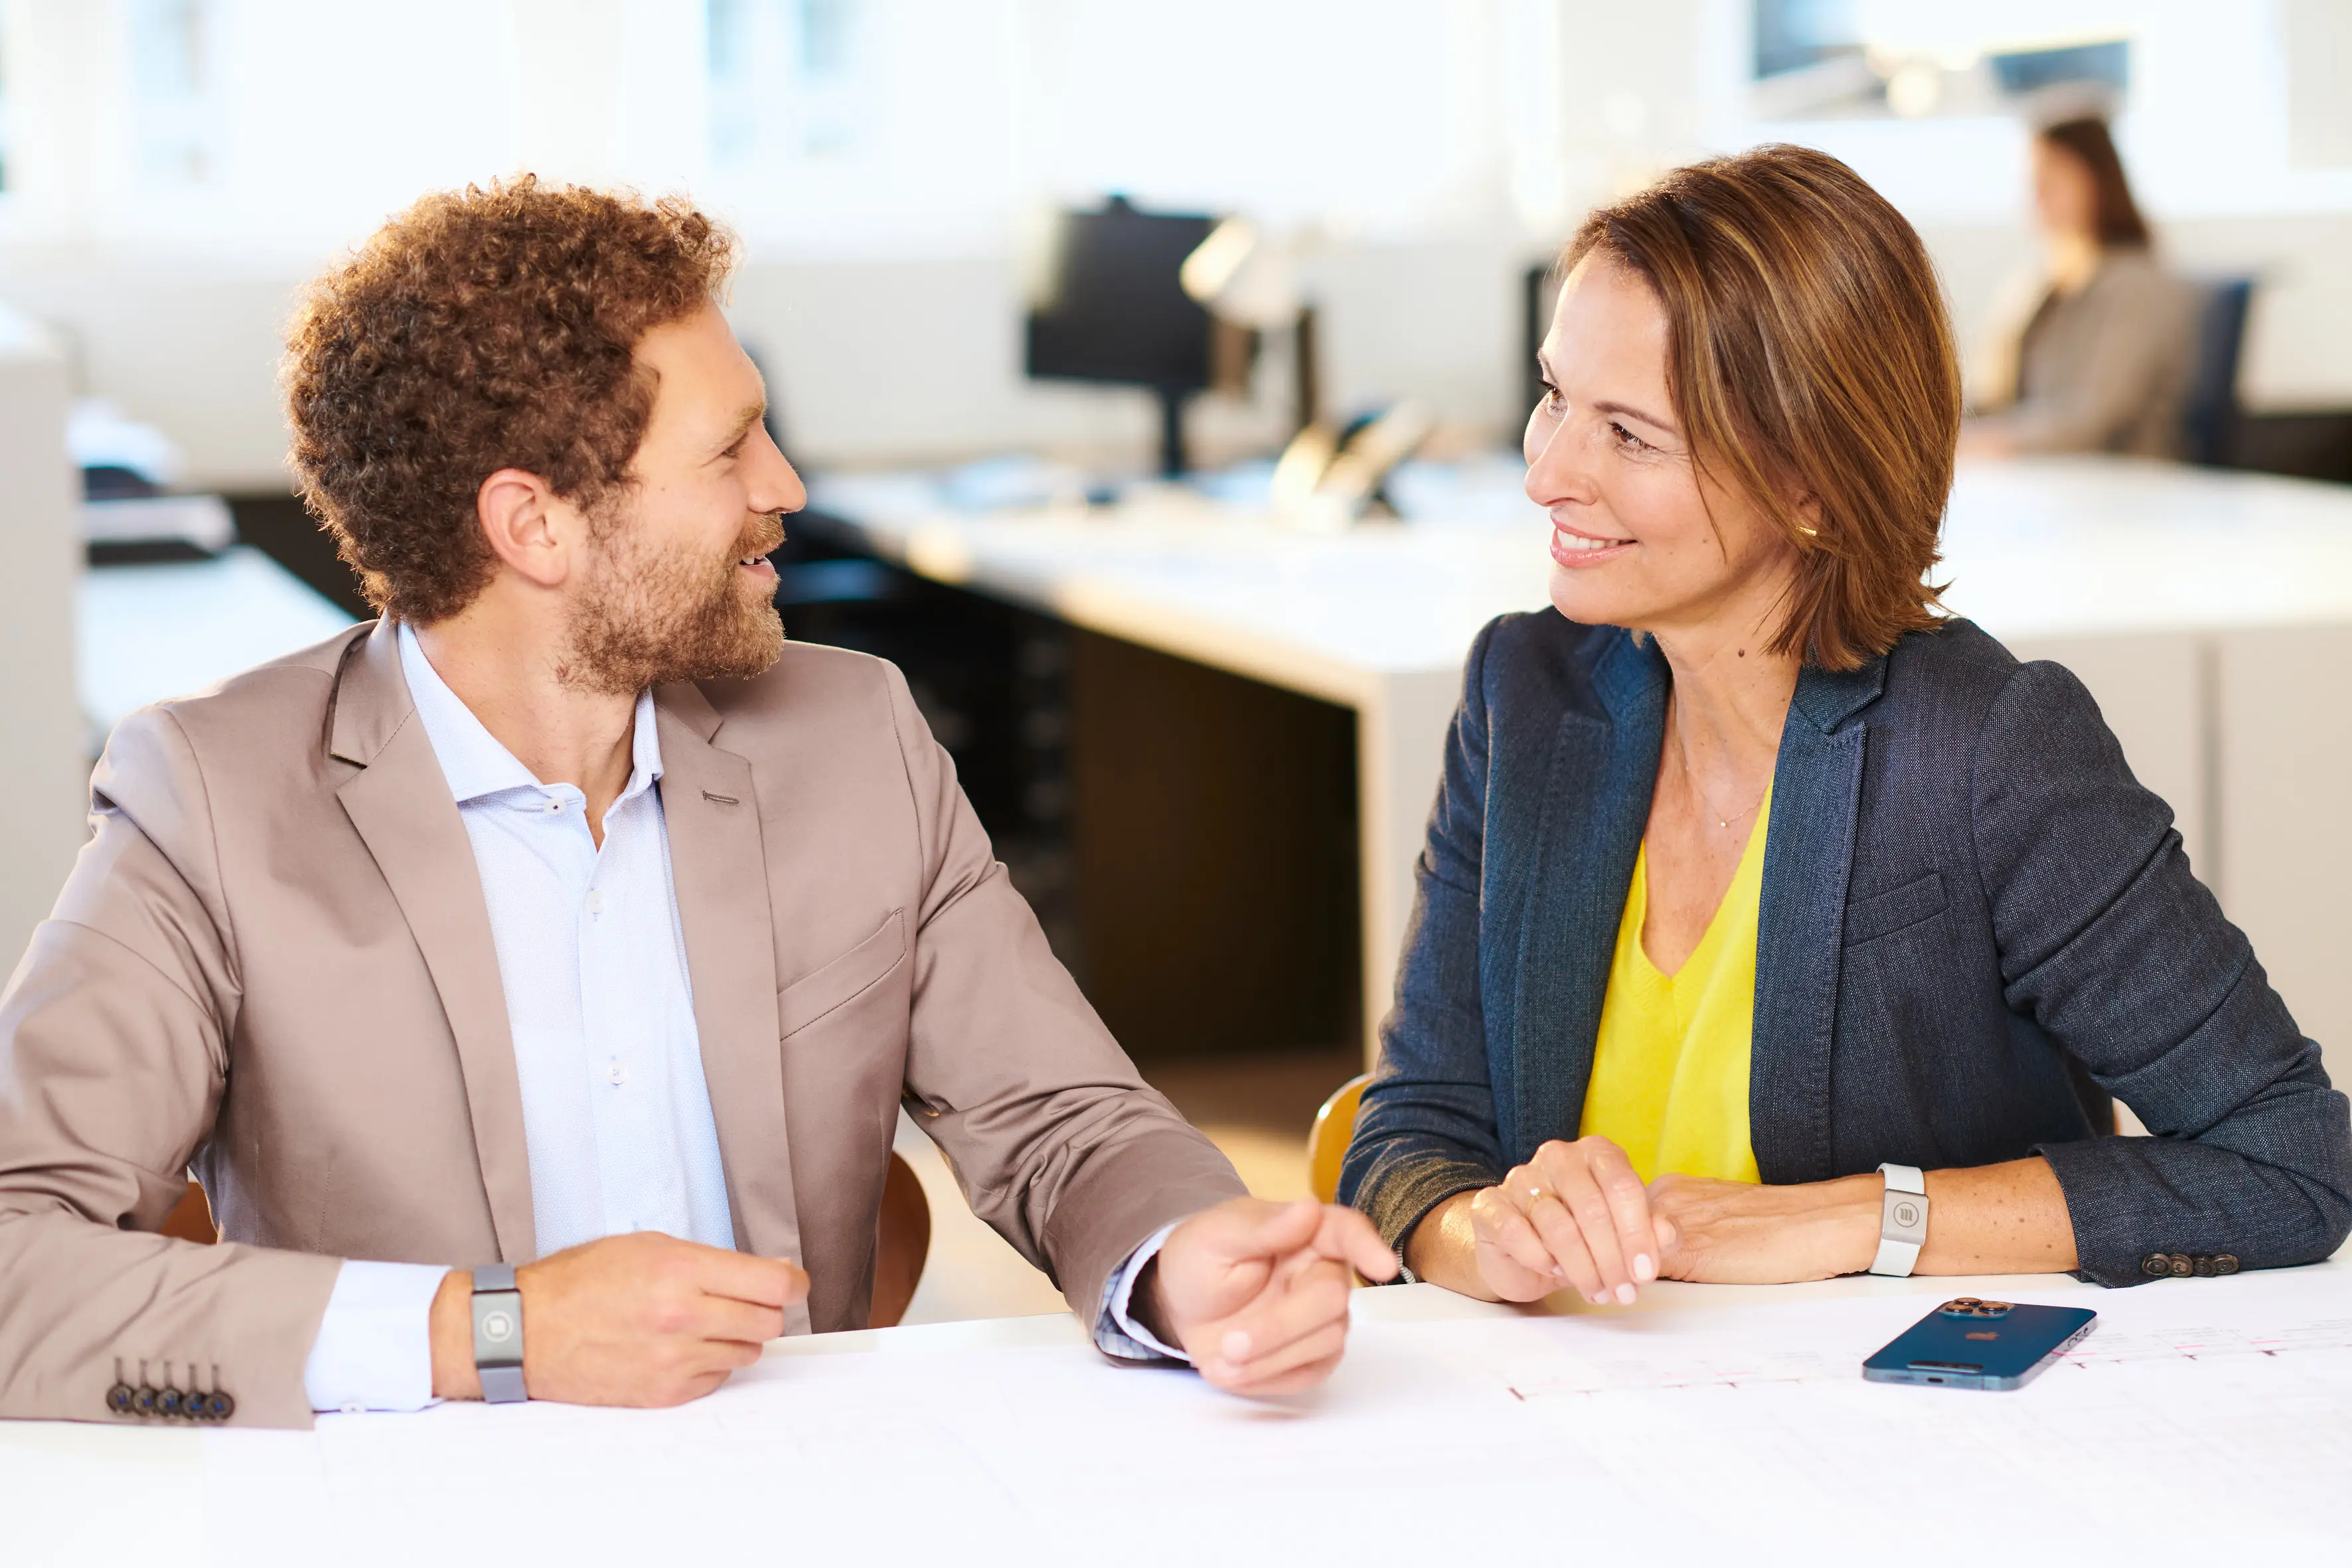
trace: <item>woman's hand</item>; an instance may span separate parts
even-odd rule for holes
[[[1593,1136],[1569,1142],[1555,1141],[1541,1145],[1528,1163],[1510,1170],[1502,1184],[1479,1191],[1469,1198],[1469,1219],[1477,1278],[1496,1300],[1529,1301],[1571,1287],[1593,1303],[1634,1301],[1639,1286],[1659,1278],[1661,1258],[1675,1243],[1673,1229],[1654,1216],[1650,1197],[1622,1149],[1606,1138]]]
[[[1781,1283],[1825,1279],[1867,1269],[1876,1253],[1884,1181],[1873,1173],[1821,1183],[1775,1186],[1667,1174],[1654,1181],[1647,1189],[1650,1209],[1662,1226],[1672,1226],[1676,1240],[1664,1255],[1661,1271],[1666,1279],[1715,1283]]]

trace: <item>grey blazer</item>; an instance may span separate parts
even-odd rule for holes
[[[1802,673],[1782,732],[1763,873],[1751,1061],[1750,1135],[1762,1180],[1785,1184],[1869,1172],[1885,1160],[1936,1170],[2043,1154],[2063,1184],[2084,1276],[2114,1286],[2171,1271],[2163,1255],[2232,1256],[2245,1268],[2305,1263],[2330,1256],[2352,1227],[2352,1118],[2238,931],[2191,872],[2166,804],[2136,782],[2085,689],[2060,665],[2020,662],[1970,622],[1956,620],[1849,674]],[[1418,894],[1375,1081],[1366,1091],[1339,1188],[1395,1246],[1446,1195],[1495,1183],[1546,1140],[1577,1136],[1620,916],[1650,805],[1669,680],[1662,656],[1621,629],[1575,625],[1549,611],[1492,622],[1475,644],[1417,877]],[[2134,1109],[2153,1137],[2096,1136],[2085,1092],[2093,1082]]]
[[[2089,280],[2072,296],[2048,295],[2029,323],[2018,349],[2018,382],[2014,402],[1981,420],[1982,427],[2005,432],[2026,452],[2116,452],[2158,458],[2178,457],[2182,443],[2186,402],[2196,363],[2196,331],[2201,295],[2187,282],[2169,275],[2145,249],[2117,249],[2108,251]]]

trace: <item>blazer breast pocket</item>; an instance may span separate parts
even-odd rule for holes
[[[1932,872],[1887,891],[1849,904],[1844,920],[1844,946],[1851,948],[1888,936],[1931,920],[1946,909],[1947,901],[1940,872]]]
[[[852,1005],[884,983],[905,963],[908,952],[904,909],[893,910],[871,935],[808,974],[780,990],[777,998],[779,1036],[786,1039]]]

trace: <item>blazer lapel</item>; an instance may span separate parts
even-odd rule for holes
[[[536,1258],[532,1199],[519,1081],[497,954],[472,847],[431,742],[419,723],[399,663],[396,632],[381,621],[370,635],[355,639],[339,673],[328,725],[331,754],[361,769],[338,788],[338,796],[393,892],[437,989],[456,1045],[500,1261],[521,1264]]]
[[[1568,711],[1559,721],[1545,773],[1525,906],[1516,950],[1513,1105],[1496,1108],[1509,1161],[1522,1163],[1546,1140],[1577,1136],[1618,929],[1648,812],[1662,738],[1666,687],[1663,663],[1654,650],[1622,635],[1596,660],[1591,679],[1602,711]],[[1499,841],[1489,853],[1508,851]]]
[[[763,835],[750,762],[710,743],[722,721],[698,688],[682,681],[655,690],[664,774],[661,793],[700,1047],[740,1247],[763,1255],[803,1258],[789,1157],[776,1005],[777,978]],[[806,1330],[805,1308],[798,1308],[797,1328]]]
[[[1750,1140],[1762,1180],[1770,1184],[1815,1181],[1833,1175],[1831,1081],[1843,929],[1864,773],[1867,725],[1846,721],[1884,689],[1883,658],[1853,673],[1831,674],[1809,668],[1801,674],[1784,727],[1777,763],[1762,879],[1750,1053]]]

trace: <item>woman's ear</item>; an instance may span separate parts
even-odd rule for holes
[[[560,585],[569,574],[579,519],[575,509],[557,496],[543,478],[521,469],[503,468],[488,476],[477,491],[477,521],[490,549],[502,563],[536,585],[551,588]]]
[[[1819,498],[1809,492],[1799,494],[1791,509],[1795,526],[1799,533],[1810,541],[1817,537],[1821,531],[1822,510]]]

